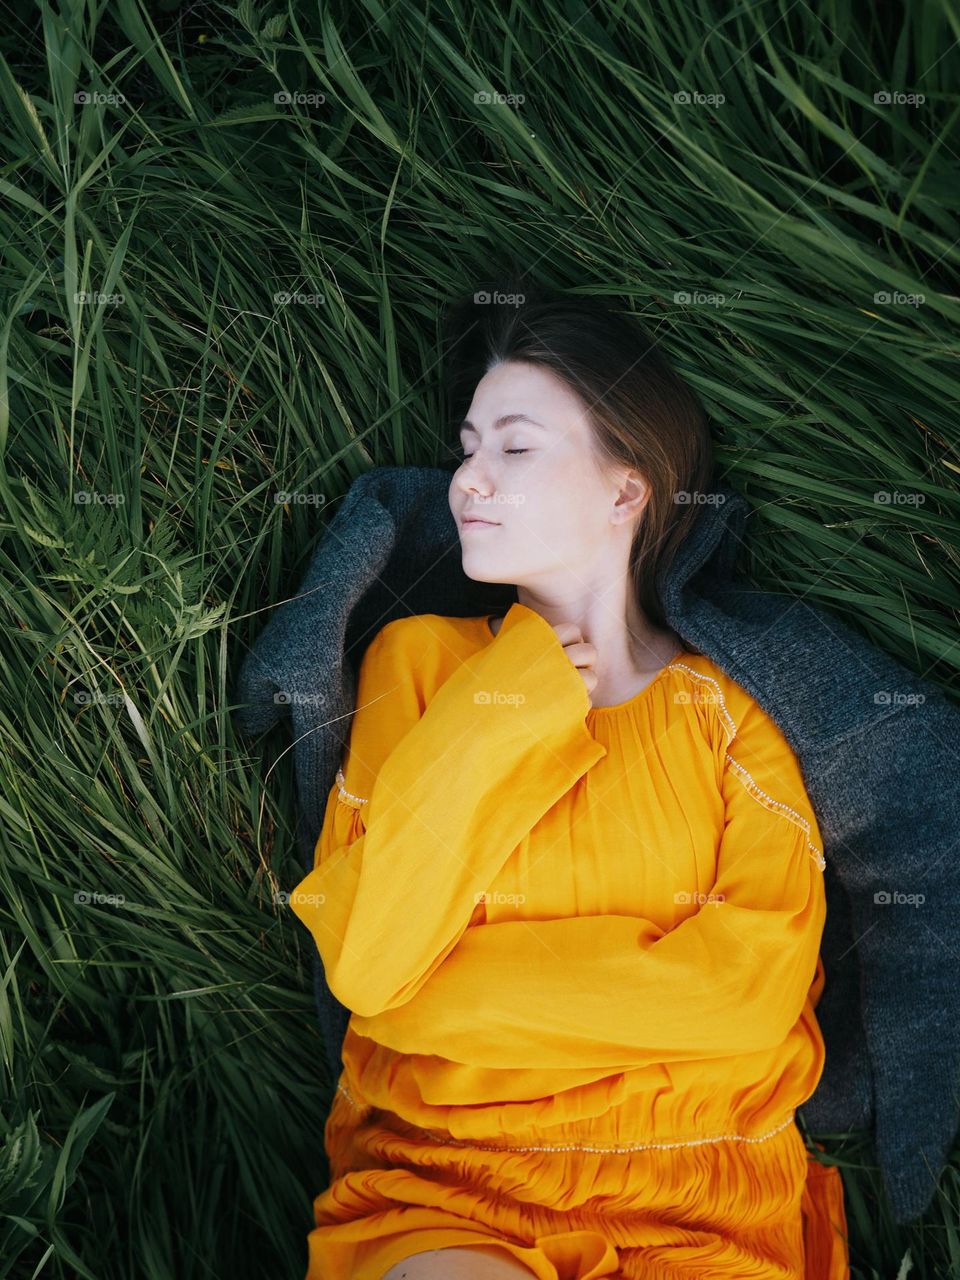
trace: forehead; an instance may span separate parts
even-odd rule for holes
[[[586,427],[589,412],[583,400],[557,375],[548,369],[519,362],[503,362],[487,372],[476,386],[472,400],[460,429],[476,434],[521,422],[526,426],[533,422],[540,430],[566,434]]]

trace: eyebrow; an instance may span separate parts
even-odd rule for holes
[[[523,413],[513,413],[497,418],[493,424],[493,430],[499,430],[518,421],[525,421],[544,430],[550,429]],[[459,428],[459,435],[466,431],[478,434],[477,429],[468,419],[464,419]]]

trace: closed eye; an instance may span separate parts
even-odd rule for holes
[[[526,449],[509,449],[504,451],[505,453],[512,454],[522,454],[530,451]],[[463,454],[461,460],[465,462],[470,459],[473,455]]]

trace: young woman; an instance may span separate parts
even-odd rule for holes
[[[710,438],[702,405],[636,324],[598,304],[540,296],[513,309],[480,304],[456,312],[454,389],[472,391],[448,497],[468,578],[515,585],[518,599],[501,618],[413,615],[385,625],[363,655],[348,750],[329,797],[313,870],[291,895],[291,906],[315,936],[331,991],[351,1010],[341,1077],[324,1134],[333,1181],[316,1200],[307,1280],[580,1280],[697,1277],[844,1280],[849,1276],[840,1173],[811,1159],[794,1115],[820,1081],[825,1049],[813,1010],[825,980],[818,952],[825,918],[822,841],[796,759],[777,726],[741,687],[666,625],[655,587],[711,486]]]

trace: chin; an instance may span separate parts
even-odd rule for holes
[[[462,567],[465,576],[473,581],[494,584],[506,584],[507,581],[502,574],[497,573],[493,570],[485,571],[481,568],[474,570],[463,564]]]

